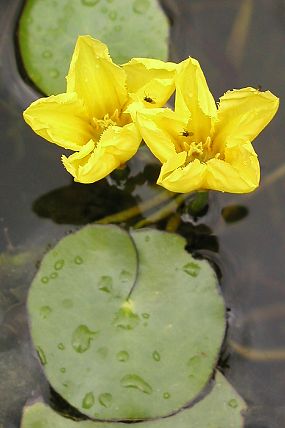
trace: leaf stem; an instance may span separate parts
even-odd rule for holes
[[[165,201],[169,200],[173,198],[173,193],[167,191],[163,191],[153,197],[130,208],[121,211],[115,214],[110,215],[103,218],[95,222],[99,224],[121,223],[125,221],[135,217],[141,214],[143,214],[152,209],[156,207]]]
[[[145,219],[142,220],[135,224],[134,228],[140,228],[150,224],[152,224],[161,220],[167,217],[177,209],[189,196],[189,194],[181,194],[160,209],[155,212]]]

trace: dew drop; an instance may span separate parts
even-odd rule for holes
[[[123,377],[120,381],[121,385],[126,388],[134,388],[142,392],[147,394],[151,394],[152,392],[152,387],[143,379],[139,376],[135,374],[128,374]]]
[[[129,281],[132,277],[132,274],[129,272],[125,270],[122,270],[119,277],[120,281],[125,282]]]
[[[166,392],[163,394],[163,398],[165,399],[169,399],[170,397],[170,393]]]
[[[49,76],[52,78],[57,78],[59,75],[60,74],[58,70],[54,68],[52,69],[50,69],[49,72]]]
[[[54,269],[56,270],[60,270],[62,269],[64,265],[64,260],[62,259],[60,259],[56,261],[54,265]]]
[[[150,315],[149,313],[143,313],[142,316],[143,318],[148,319],[149,319]]]
[[[64,350],[65,348],[65,347],[63,343],[59,343],[57,346],[59,350]]]
[[[159,362],[161,358],[159,353],[156,351],[154,351],[152,355],[154,360],[158,362],[158,360]]]
[[[40,309],[40,314],[41,318],[45,319],[49,316],[52,311],[52,309],[48,306],[42,306]]]
[[[197,277],[201,268],[200,267],[197,263],[191,262],[183,266],[183,271],[189,275],[193,277]]]
[[[67,309],[72,308],[73,306],[73,301],[70,299],[64,299],[62,302],[62,306]]]
[[[111,293],[113,286],[113,281],[112,277],[108,276],[102,276],[99,281],[98,285],[100,290],[107,293]]]
[[[110,19],[114,21],[115,19],[116,21],[117,16],[117,12],[115,11],[111,11],[108,16],[109,16]]]
[[[67,372],[66,371],[66,368],[62,367],[61,369],[60,367],[60,372],[63,373]]]
[[[99,3],[100,0],[81,0],[82,4],[85,6],[92,7]]]
[[[79,265],[83,263],[83,260],[81,256],[76,256],[74,260],[75,264]]]
[[[122,30],[122,26],[120,25],[116,25],[114,28],[116,32],[120,32]]]
[[[129,355],[127,351],[121,351],[119,352],[118,352],[116,356],[117,360],[121,362],[125,362],[129,360]]]
[[[133,8],[134,12],[135,12],[139,14],[144,14],[148,9],[150,5],[150,1],[148,0],[135,0],[133,4]]]
[[[45,50],[44,52],[43,50],[42,57],[46,59],[53,57],[52,56],[52,52],[49,50]]]
[[[55,279],[58,275],[58,273],[56,272],[52,272],[50,276],[50,279]]]
[[[228,401],[228,405],[232,408],[236,408],[238,407],[238,403],[236,399],[232,399]]]
[[[84,397],[82,403],[82,407],[85,409],[90,409],[94,404],[95,400],[94,396],[92,392],[88,392]]]
[[[41,347],[37,347],[36,350],[39,358],[42,365],[46,365],[47,363],[47,359],[45,354],[42,348]]]
[[[49,282],[49,278],[47,276],[43,276],[41,279],[41,282],[45,284],[47,284]]]
[[[91,331],[86,325],[79,325],[74,331],[72,335],[72,343],[71,341],[74,350],[79,353],[82,353],[88,350],[90,346],[91,342],[94,338],[94,336],[98,334],[99,333],[95,331]]]
[[[104,393],[99,395],[99,402],[102,406],[107,408],[111,407],[112,403],[112,395],[109,393]]]

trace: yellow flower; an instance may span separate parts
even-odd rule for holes
[[[112,62],[106,45],[88,36],[82,36],[78,38],[67,78],[67,89],[65,93],[40,99],[31,104],[24,113],[24,119],[35,132],[47,140],[64,148],[76,151],[68,157],[62,155],[62,161],[66,169],[72,174],[76,181],[84,183],[91,183],[101,179],[128,160],[136,153],[141,141],[141,137],[126,108],[134,101],[155,107],[163,105],[172,94],[174,89],[175,64],[149,59],[135,59],[121,67]],[[149,103],[150,98],[153,102]]]
[[[199,64],[195,59],[189,58],[181,63],[177,69],[176,86],[175,112],[166,108],[162,109],[142,110],[137,113],[137,121],[142,136],[152,153],[163,163],[157,183],[171,191],[185,193],[196,190],[211,189],[225,192],[240,193],[252,192],[259,185],[260,175],[260,169],[258,159],[251,143],[270,121],[278,110],[279,100],[270,91],[262,92],[249,87],[238,90],[229,91],[221,97],[217,108]]]

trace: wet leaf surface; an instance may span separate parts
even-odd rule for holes
[[[19,24],[19,45],[24,66],[29,77],[36,86],[47,95],[65,92],[65,77],[68,71],[71,56],[78,36],[88,34],[106,43],[110,49],[110,53],[114,61],[119,64],[126,62],[133,57],[151,57],[165,60],[168,56],[168,19],[160,7],[157,0],[36,0],[27,0]]]
[[[140,423],[139,428],[200,428],[204,427],[215,428],[242,428],[243,424],[241,413],[246,407],[243,401],[226,380],[221,373],[217,373],[215,383],[210,393],[203,399],[191,408],[183,410],[177,414],[165,419]],[[103,422],[82,421],[78,422],[64,418],[55,412],[43,403],[39,402],[24,409],[23,418],[21,428],[111,428],[130,427],[130,424],[110,422]]]
[[[185,240],[180,236],[148,229],[143,229],[130,234],[114,226],[97,226],[84,227],[81,231],[62,239],[59,244],[46,255],[31,288],[28,303],[33,341],[49,381],[54,389],[67,401],[83,413],[94,418],[124,420],[145,419],[169,415],[197,397],[208,382],[216,363],[225,331],[225,314],[224,303],[219,291],[216,276],[208,262],[194,259],[184,250]]]

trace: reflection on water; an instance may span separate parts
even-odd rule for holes
[[[157,170],[154,160],[142,153],[141,158],[131,162],[128,168],[95,185],[86,186],[72,183],[60,164],[61,149],[42,141],[22,122],[21,111],[38,95],[18,76],[13,47],[13,32],[21,0],[0,0],[0,74],[1,179],[0,244],[3,252],[0,258],[0,380],[0,427],[18,428],[21,410],[25,401],[45,391],[47,387],[29,342],[25,305],[26,293],[39,261],[46,250],[62,236],[80,225],[137,205],[142,208],[146,199],[157,197],[159,189],[153,186]],[[187,237],[189,249],[212,260],[222,273],[222,286],[229,310],[229,329],[221,364],[226,375],[250,405],[246,419],[246,428],[279,428],[285,425],[285,332],[284,328],[285,310],[284,262],[285,242],[284,221],[285,156],[282,118],[284,108],[281,101],[279,115],[263,133],[255,144],[261,160],[264,185],[252,195],[234,195],[210,194],[208,213],[193,221],[185,211],[185,202],[181,203],[179,216],[170,213],[158,226],[179,232]],[[283,0],[239,0],[163,0],[163,4],[172,17],[171,56],[176,61],[191,55],[198,58],[206,72],[210,88],[217,98],[228,89],[251,85],[270,89],[282,98],[285,87],[285,4]],[[135,222],[139,222],[154,211],[138,208]]]

